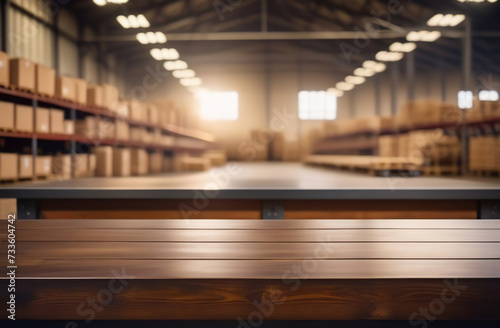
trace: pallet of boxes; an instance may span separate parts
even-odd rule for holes
[[[492,136],[472,136],[469,140],[469,170],[473,175],[482,176],[500,176],[500,137],[491,135]]]

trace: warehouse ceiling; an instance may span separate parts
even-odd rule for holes
[[[100,7],[89,1],[72,1],[68,5],[81,22],[97,26],[99,38],[87,42],[100,42],[107,53],[119,54],[120,58],[131,64],[146,61],[154,61],[148,51],[156,45],[141,45],[135,38],[136,30],[121,28],[116,19],[117,15],[144,14],[152,26],[148,30],[164,32],[170,40],[167,46],[176,48],[184,59],[194,66],[213,64],[222,65],[230,63],[265,63],[271,65],[275,62],[311,63],[330,71],[349,72],[365,60],[373,59],[378,51],[385,50],[395,41],[404,41],[405,30],[425,28],[427,20],[437,13],[464,13],[471,17],[473,36],[473,70],[478,73],[500,73],[500,65],[496,57],[500,50],[500,43],[496,42],[500,34],[500,3],[464,3],[454,0],[383,1],[379,0],[225,0],[184,0],[172,1],[154,0],[130,1],[121,5],[110,4]],[[415,55],[417,70],[425,70],[461,66],[464,23],[460,25],[443,30],[443,37],[432,43],[419,42]],[[241,40],[236,33],[228,40],[202,40],[208,34],[229,32],[271,32],[278,37],[272,40],[259,39]],[[357,31],[356,38],[333,39],[318,39],[310,33],[290,40],[287,35],[298,32],[327,32]],[[375,35],[373,29],[381,32],[394,33],[399,37],[370,39]],[[349,56],[345,55],[347,49],[352,50]]]

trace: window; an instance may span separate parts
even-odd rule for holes
[[[200,94],[200,108],[201,118],[208,120],[237,120],[238,116],[238,109],[239,105],[238,100],[238,93],[233,91],[229,92],[221,92],[205,91]]]
[[[479,92],[479,100],[482,101],[498,101],[499,99],[499,95],[497,91],[493,90],[483,90]]]
[[[337,98],[334,93],[323,91],[300,91],[298,96],[299,100],[299,118],[302,120],[333,120],[336,118],[337,110]]]

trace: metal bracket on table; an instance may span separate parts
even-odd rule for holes
[[[272,202],[263,202],[262,209],[262,218],[263,220],[284,219],[285,217],[285,212],[283,203],[274,201],[270,201]]]
[[[38,219],[38,211],[37,204],[36,200],[28,199],[17,199],[17,218],[20,219]]]
[[[479,219],[500,219],[500,200],[483,200],[485,201],[480,201],[479,208]]]

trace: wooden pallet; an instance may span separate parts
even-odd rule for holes
[[[460,175],[461,173],[460,166],[456,165],[434,165],[432,166],[424,167],[423,170],[424,174],[430,176],[434,176],[453,175]]]
[[[494,176],[500,176],[500,170],[470,170],[470,173],[475,176],[485,176],[489,177]]]
[[[421,171],[420,167],[422,163],[420,161],[415,162],[403,157],[388,157],[366,156],[354,156],[332,155],[311,155],[306,158],[306,163],[327,166],[339,169],[343,169],[351,171],[365,172],[371,175],[380,176],[404,175],[405,176],[419,176]]]

